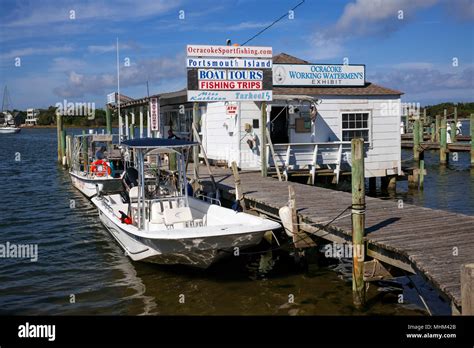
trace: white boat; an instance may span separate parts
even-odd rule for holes
[[[106,134],[98,134],[75,135],[73,142],[73,148],[71,158],[71,170],[69,172],[72,184],[88,198],[91,198],[99,192],[110,193],[123,191],[121,179],[124,172],[124,162],[118,144],[113,142],[114,136]],[[96,150],[102,147],[106,148],[103,158],[95,158]]]
[[[21,132],[21,128],[16,127],[14,118],[12,114],[8,111],[10,103],[10,99],[8,91],[7,86],[5,86],[4,90],[1,115],[2,122],[0,125],[0,134],[13,134]]]
[[[133,152],[137,169],[128,168],[124,178],[126,190],[121,194],[99,195],[91,199],[98,209],[100,220],[132,260],[164,264],[182,264],[202,268],[206,268],[222,257],[260,243],[265,232],[281,228],[279,223],[256,216],[234,210],[189,196],[184,161],[185,155],[195,143],[182,140],[146,138],[125,141],[121,144]],[[172,174],[166,175],[161,166],[162,161],[161,156],[165,154],[176,154],[178,170]],[[150,162],[155,155],[157,160],[152,164],[144,162],[146,157]],[[150,172],[156,172],[155,178],[151,178]]]
[[[0,134],[12,134],[19,133],[21,130],[21,128],[13,126],[7,125],[3,125],[1,126],[0,127]]]

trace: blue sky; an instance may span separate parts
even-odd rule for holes
[[[228,37],[235,43],[242,43],[302,0],[202,0],[196,1],[174,0],[85,0],[81,1],[45,0],[16,1],[2,0],[0,7],[0,85],[8,85],[13,106],[20,109],[31,107],[45,107],[64,101],[96,102],[97,108],[105,103],[106,95],[116,90],[115,40],[119,37],[121,50],[121,92],[132,97],[146,96],[146,81],[149,80],[150,94],[185,88],[185,44],[224,44]],[[294,12],[294,19],[286,18],[252,41],[247,45],[272,46],[275,53],[284,52],[317,63],[342,63],[346,56],[350,63],[366,64],[366,80],[406,92],[402,100],[429,104],[444,101],[474,101],[474,0],[307,0]],[[185,19],[179,19],[180,11],[184,11]],[[15,66],[16,58],[20,58],[21,66]],[[127,57],[131,66],[123,66]],[[70,19],[72,10],[76,19]]]

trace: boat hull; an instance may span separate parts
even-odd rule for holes
[[[129,257],[133,260],[166,265],[186,265],[205,269],[223,257],[233,255],[237,251],[252,246],[258,245],[262,239],[265,232],[270,230],[269,226],[276,228],[280,227],[280,224],[262,225],[261,230],[254,228],[245,231],[245,225],[239,226],[240,230],[230,234],[226,233],[214,235],[205,235],[204,229],[193,236],[188,234],[182,237],[170,237],[166,230],[157,232],[153,237],[147,238],[142,235],[139,236],[127,230],[129,225],[121,224],[118,219],[112,216],[110,210],[101,205],[101,199],[96,197],[91,200],[98,208],[100,220]]]
[[[12,134],[19,133],[21,130],[21,128],[11,127],[0,127],[0,134]]]
[[[105,193],[111,193],[118,192],[122,190],[122,185],[121,178],[88,178],[84,177],[72,172],[69,172],[72,184],[76,188],[88,198],[92,198],[93,196],[97,194],[97,185],[100,192]]]

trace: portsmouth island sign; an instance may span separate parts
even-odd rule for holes
[[[273,64],[273,86],[310,86],[314,87],[319,86],[331,87],[344,86],[364,86],[365,82],[365,65],[311,64]]]
[[[186,62],[188,82],[187,95],[189,102],[210,101],[272,101],[272,47],[264,47],[219,46],[205,45],[188,45]]]

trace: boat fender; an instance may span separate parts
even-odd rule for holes
[[[119,211],[119,212],[121,215],[120,219],[122,223],[127,224],[132,224],[132,220],[131,217],[130,217],[122,211]]]

